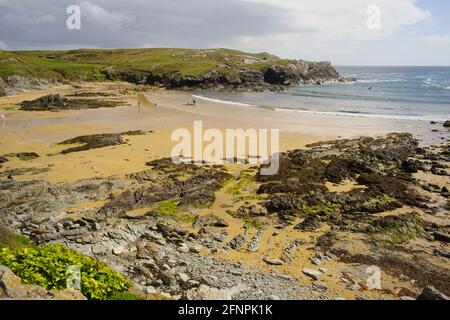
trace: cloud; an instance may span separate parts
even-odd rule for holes
[[[439,34],[437,35],[431,35],[420,37],[420,40],[429,45],[438,46],[446,46],[450,45],[450,35],[446,34],[443,35]]]
[[[6,43],[2,41],[0,41],[0,50],[8,50],[8,47]]]
[[[351,56],[353,49],[385,42],[404,29],[431,19],[431,12],[419,8],[414,0],[344,0],[340,1],[322,0],[121,0],[41,0],[37,1],[21,0],[0,0],[0,39],[13,49],[32,49],[90,47],[110,48],[115,47],[228,47],[255,52],[266,51],[289,58],[332,59]],[[67,30],[66,25],[66,7],[77,3],[81,8],[81,30]],[[381,30],[371,30],[367,28],[367,9],[369,5],[378,5],[381,11]]]

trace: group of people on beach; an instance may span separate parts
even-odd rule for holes
[[[196,101],[194,98],[192,101],[188,101],[185,105],[186,106],[195,106],[196,105]]]

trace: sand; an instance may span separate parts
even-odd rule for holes
[[[280,151],[302,148],[311,143],[332,139],[355,138],[363,135],[374,136],[390,132],[407,131],[420,138],[424,138],[426,143],[441,142],[441,133],[431,133],[432,126],[426,122],[375,119],[304,114],[226,105],[197,99],[196,106],[185,106],[186,102],[192,100],[192,93],[160,90],[156,91],[118,95],[128,106],[109,109],[81,110],[54,112],[26,112],[10,108],[22,101],[36,98],[49,93],[70,94],[81,90],[88,91],[116,90],[134,87],[123,83],[95,83],[76,88],[69,86],[60,86],[39,91],[25,92],[9,97],[0,97],[0,112],[6,116],[6,122],[0,125],[0,155],[21,152],[36,152],[41,156],[31,161],[23,161],[14,158],[0,166],[0,171],[16,168],[48,168],[48,172],[21,175],[14,178],[18,180],[43,179],[52,182],[68,182],[95,177],[124,177],[128,174],[145,170],[147,161],[170,156],[172,148],[177,143],[170,140],[173,130],[184,128],[192,131],[194,121],[203,121],[204,129],[213,128],[221,130],[242,128],[280,129]],[[302,268],[319,268],[311,264],[313,242],[324,230],[310,233],[297,231],[290,228],[280,231],[279,236],[272,236],[276,229],[271,226],[266,229],[260,250],[256,253],[232,250],[220,257],[233,261],[244,261],[247,265],[267,271],[272,269],[299,278],[301,283],[310,283],[310,279],[302,275]],[[126,136],[127,144],[62,155],[58,153],[68,146],[56,145],[61,141],[83,135],[103,133],[117,133],[130,130],[152,131],[143,136]],[[204,215],[213,212],[228,222],[230,238],[243,232],[244,222],[227,214],[224,205],[234,207],[232,196],[223,191],[216,193],[217,199],[212,208],[198,211],[194,213]],[[330,271],[321,279],[335,295],[351,299],[355,298],[358,292],[352,292],[345,289],[345,284],[335,277],[347,265],[337,262],[321,265]],[[282,249],[291,241],[299,238],[304,239],[309,243],[295,253],[296,264],[277,267],[269,266],[261,260],[265,257],[280,257]],[[338,185],[328,184],[330,191],[344,192],[361,186],[349,182]],[[402,284],[388,275],[383,275],[385,283],[392,287],[401,286],[409,288],[409,284]],[[76,211],[82,207],[99,207],[104,203],[84,203],[70,210]],[[368,297],[375,299],[379,296],[379,292],[365,292]],[[256,233],[254,228],[249,235]]]

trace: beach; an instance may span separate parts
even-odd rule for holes
[[[202,121],[204,129],[213,128],[223,132],[227,129],[280,129],[280,152],[299,149],[311,149],[306,146],[323,141],[357,139],[362,136],[379,137],[392,132],[408,132],[418,139],[423,147],[448,141],[448,131],[427,121],[371,118],[278,111],[271,109],[227,104],[199,99],[195,92],[171,91],[151,88],[147,90],[125,83],[91,83],[74,86],[64,85],[0,98],[0,110],[7,120],[0,128],[0,155],[24,152],[39,154],[37,158],[27,161],[12,157],[0,166],[2,171],[22,169],[19,174],[13,174],[14,180],[19,182],[42,180],[52,184],[72,184],[82,180],[97,181],[125,181],[122,187],[111,192],[109,198],[90,200],[64,205],[58,219],[82,217],[85,212],[95,211],[108,204],[109,199],[118,198],[129,183],[134,188],[138,188],[130,180],[148,170],[148,162],[171,157],[171,151],[176,142],[170,140],[173,130],[184,128],[192,131],[194,121]],[[247,230],[248,221],[229,215],[233,211],[238,211],[242,205],[257,205],[260,198],[254,194],[259,185],[250,184],[242,194],[225,189],[216,191],[214,204],[205,208],[188,210],[181,224],[189,230],[198,231],[191,226],[192,215],[204,217],[212,213],[227,224],[227,239],[238,237],[245,229],[246,237],[258,239],[258,252],[242,250],[213,250],[199,249],[200,256],[222,259],[228,263],[241,264],[245,267],[269,273],[275,268],[277,273],[293,279],[302,285],[310,285],[310,278],[305,277],[305,268],[318,268],[314,262],[314,241],[331,229],[325,225],[314,231],[302,231],[289,227],[281,228],[273,218],[261,218],[267,225],[263,235],[258,235],[260,227],[253,227]],[[56,93],[68,95],[80,92],[113,92],[112,98],[120,100],[123,106],[85,110],[49,111],[36,111],[30,112],[18,110],[18,105],[24,100],[31,100],[47,94]],[[354,300],[361,294],[360,290],[347,289],[352,284],[342,280],[342,273],[349,274],[346,270],[362,265],[329,258],[319,264],[326,274],[316,286],[328,288],[327,298],[341,297]],[[58,143],[68,139],[88,135],[124,133],[133,130],[142,130],[142,135],[122,135],[125,143],[117,145],[78,152],[60,153],[69,147]],[[407,293],[417,293],[417,289],[409,278],[400,278],[383,271],[383,286],[390,288],[382,293],[387,298],[396,298]],[[345,251],[361,254],[372,254],[363,236],[345,232]],[[279,261],[268,263],[263,259],[282,256],[289,243],[301,243],[306,247],[293,255],[294,263],[274,267]],[[337,183],[326,183],[330,192],[345,192],[364,187],[352,179]],[[251,165],[228,165],[227,172],[238,179],[248,170],[253,170]],[[424,218],[444,226],[449,219],[443,212]],[[127,211],[129,216],[144,217],[151,206],[144,206]],[[400,216],[413,210],[412,206],[406,206],[388,212]],[[379,299],[380,291],[364,290],[364,297],[368,299]],[[418,239],[415,244],[431,253],[436,247]],[[440,177],[433,181],[441,187],[450,187],[448,177]],[[294,226],[303,220],[297,217],[291,222]],[[73,246],[81,251],[81,242],[75,242]],[[430,179],[425,173],[417,177],[424,180]],[[195,106],[186,104],[196,99]],[[408,251],[414,244],[407,244]]]
[[[7,119],[0,129],[1,133],[0,144],[3,154],[21,152],[25,150],[43,155],[52,155],[64,149],[55,143],[82,135],[123,132],[130,130],[153,130],[151,134],[145,136],[131,137],[128,145],[112,149],[103,149],[87,152],[93,155],[86,161],[78,155],[59,155],[41,157],[32,163],[19,163],[24,166],[44,167],[53,165],[51,172],[35,177],[45,177],[53,181],[64,181],[90,177],[93,173],[105,176],[117,174],[121,175],[144,168],[145,159],[169,157],[171,150],[176,144],[171,138],[171,132],[182,127],[192,131],[194,121],[202,121],[204,128],[231,129],[279,129],[281,137],[280,142],[280,151],[284,151],[302,148],[311,143],[335,139],[348,139],[363,136],[378,136],[393,132],[410,132],[424,144],[441,143],[443,137],[449,136],[443,129],[433,132],[437,127],[426,121],[366,118],[360,117],[277,111],[269,109],[225,104],[198,99],[195,106],[185,106],[196,94],[192,92],[159,90],[159,91],[119,97],[130,106],[109,109],[77,110],[54,112],[27,112],[16,110],[1,110]],[[36,98],[49,93],[72,94],[81,90],[68,86],[63,86],[41,91],[21,93],[15,96],[0,98],[0,108]],[[128,87],[128,84],[99,83],[95,85],[90,84],[82,89],[94,92],[113,88]],[[18,164],[14,160],[5,164],[5,168],[12,167]],[[67,172],[67,164],[76,169]],[[138,109],[138,100],[143,101]]]

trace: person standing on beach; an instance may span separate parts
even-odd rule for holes
[[[5,125],[6,121],[6,117],[2,114],[0,114],[0,121],[2,125]]]

